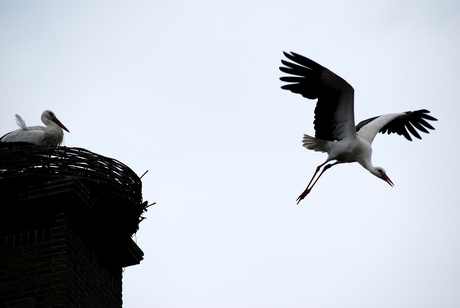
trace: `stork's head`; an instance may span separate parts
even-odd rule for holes
[[[386,175],[386,171],[382,168],[380,167],[376,167],[370,172],[379,178],[387,182],[390,186],[394,186],[394,185],[390,178]]]
[[[55,123],[60,127],[68,132],[70,131],[62,124],[51,110],[45,110],[42,114],[41,118],[43,123],[46,125],[51,121]]]

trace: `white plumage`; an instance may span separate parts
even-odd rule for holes
[[[6,134],[0,138],[0,143],[28,143],[38,145],[45,145],[56,146],[61,144],[63,140],[63,129],[69,132],[69,130],[60,122],[52,111],[47,110],[42,113],[41,118],[42,121],[47,127],[39,126],[32,126],[28,127],[22,118],[16,114],[16,122],[20,128],[19,129]]]
[[[307,58],[297,54],[284,52],[285,56],[293,62],[282,60],[285,67],[280,67],[280,70],[294,76],[280,77],[281,80],[290,83],[281,87],[310,99],[317,99],[314,124],[315,130],[315,137],[304,135],[303,140],[303,146],[311,150],[328,153],[328,158],[323,164],[319,165],[305,190],[297,199],[297,204],[308,194],[324,172],[335,164],[357,162],[374,175],[385,181],[393,187],[393,183],[382,168],[373,166],[371,159],[372,150],[371,145],[373,140],[378,132],[396,133],[403,136],[410,141],[412,141],[410,134],[421,140],[421,138],[416,129],[428,133],[427,129],[435,129],[425,120],[438,121],[430,115],[427,109],[382,115],[365,120],[355,126],[354,113],[354,88],[343,79],[326,68]]]

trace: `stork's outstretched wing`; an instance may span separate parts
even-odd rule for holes
[[[399,114],[395,114],[395,117],[388,119],[388,121],[381,121],[381,120],[390,115],[378,116],[361,121],[356,127],[357,134],[360,134],[360,130],[365,130],[366,126],[373,125],[380,121],[379,127],[375,128],[375,135],[377,132],[390,134],[395,133],[399,135],[403,135],[407,140],[412,141],[411,134],[416,138],[421,139],[420,135],[417,131],[417,129],[425,133],[429,133],[428,129],[435,130],[427,121],[437,121],[437,119],[429,115],[430,111],[423,109],[421,110],[413,111],[409,111]]]
[[[354,92],[353,88],[343,79],[326,68],[307,58],[295,53],[288,53],[284,52],[284,55],[293,62],[282,60],[285,67],[280,67],[281,71],[294,76],[281,77],[279,80],[290,83],[282,86],[282,89],[289,90],[310,99],[318,99],[315,110],[315,119],[314,123],[315,131],[315,137],[320,139],[332,141],[339,140],[355,135],[354,112],[353,106]]]

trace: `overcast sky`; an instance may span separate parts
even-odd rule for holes
[[[28,125],[40,125],[40,115],[44,109],[51,109],[71,132],[65,134],[65,147],[79,147],[120,160],[140,175],[149,170],[143,178],[143,199],[158,204],[148,210],[135,239],[146,255],[141,264],[124,269],[123,296],[125,308],[152,307],[170,308],[193,307],[329,307],[460,307],[460,194],[459,183],[460,121],[460,2],[439,0],[351,1],[247,1],[22,1],[0,0],[0,135],[17,128],[13,115],[20,114]],[[412,143],[397,135],[378,135],[374,143],[373,164],[385,168],[396,187],[391,187],[356,164],[339,165],[326,173],[299,207],[294,202],[326,155],[304,149],[301,145],[302,134],[313,134],[314,102],[280,89],[282,51],[293,51],[311,58],[346,79],[355,89],[356,121],[387,113],[427,108],[440,121],[433,123],[437,130]]]

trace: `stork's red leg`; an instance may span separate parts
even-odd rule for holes
[[[323,169],[319,175],[314,182],[313,181],[314,178],[321,168],[321,167],[327,163],[327,160],[326,162],[318,166],[312,178],[303,193],[296,199],[298,205],[299,203],[299,202],[305,198],[312,189],[324,172],[333,166],[339,163],[340,162],[336,162],[332,164],[327,164]],[[311,187],[310,185],[311,183]]]
[[[315,178],[316,174],[318,173],[322,166],[324,166],[327,162],[327,161],[322,164],[318,166],[317,166],[316,170],[306,188],[302,194],[296,199],[297,203],[297,204],[308,195],[309,191],[310,193],[311,188],[309,188]]]

